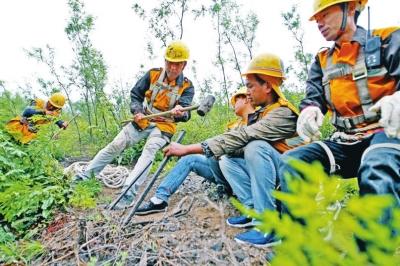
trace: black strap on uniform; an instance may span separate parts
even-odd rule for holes
[[[340,4],[342,11],[343,14],[342,19],[341,25],[337,36],[335,40],[336,41],[342,36],[345,31],[347,23],[348,11],[349,7],[348,2],[345,2]]]

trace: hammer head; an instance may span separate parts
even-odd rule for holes
[[[197,110],[197,112],[200,116],[204,116],[205,114],[209,112],[213,105],[215,101],[215,97],[211,95],[208,95],[200,102],[199,107]]]

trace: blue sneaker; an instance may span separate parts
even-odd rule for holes
[[[233,227],[242,228],[250,227],[254,226],[253,221],[252,223],[252,218],[250,218],[246,216],[238,216],[234,217],[231,217],[226,220],[226,223],[231,226]]]
[[[274,234],[265,234],[255,229],[253,229],[242,233],[238,234],[234,237],[235,241],[239,243],[252,245],[258,247],[269,247],[281,244],[281,240],[277,239]]]

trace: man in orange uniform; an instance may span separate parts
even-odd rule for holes
[[[146,138],[147,140],[141,155],[134,168],[125,182],[124,186],[128,186],[144,169],[154,159],[156,152],[168,143],[173,135],[176,131],[176,122],[184,122],[190,120],[190,113],[182,110],[183,107],[190,106],[194,95],[194,89],[191,81],[182,74],[189,58],[189,50],[185,44],[181,41],[173,41],[167,46],[164,57],[165,59],[165,64],[164,68],[155,68],[148,71],[135,85],[131,91],[131,112],[133,115],[133,121],[125,126],[119,134],[115,137],[113,141],[100,151],[89,164],[85,172],[78,174],[74,180],[81,180],[89,178],[92,174],[97,175],[109,163],[126,148],[133,145]],[[131,203],[138,188],[142,184],[150,169],[149,166],[128,193],[126,193],[115,209],[123,208]],[[157,117],[149,121],[142,118],[147,114],[162,112],[170,110],[172,114],[169,118]]]
[[[136,212],[137,215],[145,215],[153,213],[165,211],[168,205],[169,198],[179,187],[186,179],[190,172],[194,172],[199,175],[212,182],[217,184],[217,189],[221,188],[222,192],[231,193],[231,190],[219,168],[218,161],[213,158],[207,158],[206,156],[198,154],[191,154],[181,158],[174,167],[163,180],[157,189],[155,195],[147,202],[142,205]],[[229,123],[227,126],[228,131],[233,131],[246,126],[247,122],[248,116],[254,112],[254,109],[247,97],[247,87],[242,87],[232,96],[231,101],[235,113],[238,118],[233,122]]]
[[[64,95],[58,92],[51,95],[47,102],[42,99],[38,99],[32,100],[31,105],[24,109],[22,116],[18,116],[12,119],[6,124],[6,128],[7,132],[13,136],[15,140],[21,143],[25,144],[36,138],[38,129],[41,125],[48,124],[60,115],[62,107],[64,106],[66,99]],[[68,126],[67,122],[60,120],[56,121],[57,126],[64,129]]]
[[[363,10],[367,0],[315,0],[314,11],[310,20],[315,20],[322,35],[326,40],[335,42],[331,48],[320,51],[315,58],[309,73],[306,90],[306,96],[300,104],[301,111],[297,125],[297,132],[305,141],[315,141],[308,145],[290,151],[283,157],[286,162],[290,157],[308,162],[319,160],[327,172],[340,174],[345,178],[357,176],[361,195],[370,194],[392,194],[399,206],[400,202],[400,48],[400,27],[394,27],[373,30],[370,37],[366,30],[356,24],[359,13]],[[317,141],[321,134],[319,129],[322,124],[323,116],[327,111],[331,112],[331,122],[337,130],[329,140]],[[280,170],[282,189],[288,191],[284,177],[285,172],[290,171],[293,176],[298,176],[288,164],[283,164]]]

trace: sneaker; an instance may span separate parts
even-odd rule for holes
[[[236,242],[243,244],[247,244],[252,245],[258,247],[269,247],[281,244],[281,240],[277,239],[274,234],[265,234],[255,229],[253,229],[243,233],[237,234],[234,238]]]
[[[254,226],[252,218],[245,216],[238,216],[234,217],[231,217],[226,220],[226,223],[231,226],[233,227],[242,228]]]
[[[114,207],[113,209],[116,210],[121,210],[125,209],[130,206],[133,201],[135,197],[135,194],[133,193],[127,192]]]
[[[158,204],[154,204],[150,199],[150,201],[146,203],[141,207],[137,209],[135,214],[139,215],[145,215],[153,213],[164,212],[166,209],[168,205],[168,203],[164,201],[161,202],[163,203]]]

